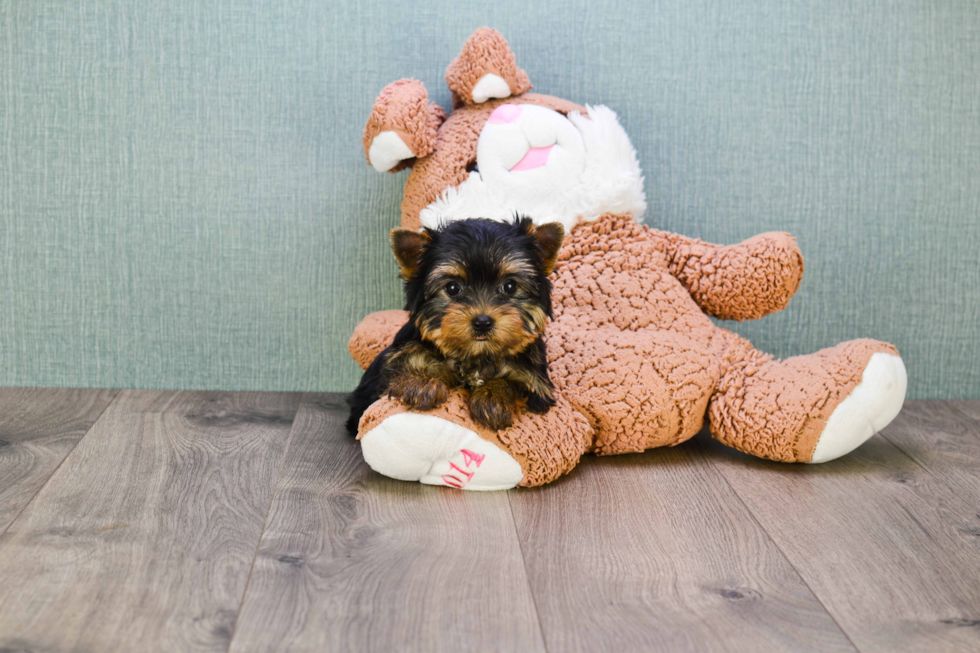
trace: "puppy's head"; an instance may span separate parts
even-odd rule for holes
[[[562,226],[556,223],[535,226],[530,218],[523,217],[508,223],[479,219],[451,222],[441,228],[418,231],[395,229],[391,232],[391,243],[405,281],[406,307],[425,340],[432,343],[447,357],[461,358],[512,356],[526,349],[543,333],[546,318],[551,316],[551,286],[547,277],[554,267],[564,233]]]

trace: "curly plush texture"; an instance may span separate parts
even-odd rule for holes
[[[446,117],[442,108],[428,101],[428,95],[423,83],[413,79],[401,79],[386,86],[376,100],[364,130],[362,139],[367,163],[371,164],[369,151],[374,138],[383,131],[394,131],[417,158],[427,156],[435,150],[438,129]],[[397,172],[411,165],[411,161],[402,161],[388,172]]]
[[[592,223],[582,223],[571,232],[561,250],[553,281],[554,319],[546,329],[550,373],[559,404],[545,415],[524,414],[511,428],[493,433],[473,423],[458,392],[448,404],[429,413],[463,425],[505,449],[522,465],[525,475],[522,485],[541,485],[572,469],[582,454],[612,455],[674,445],[692,438],[702,427],[707,413],[713,437],[746,453],[781,462],[808,462],[829,414],[861,379],[861,373],[874,352],[896,353],[892,346],[871,340],[857,340],[809,355],[781,361],[755,349],[748,341],[713,324],[696,298],[703,297],[718,312],[729,314],[764,313],[784,306],[799,283],[802,266],[794,240],[782,234],[764,235],[733,246],[719,246],[644,227],[627,216],[605,216]],[[358,328],[350,343],[362,367],[370,363],[408,318],[403,310],[375,314]],[[696,292],[726,278],[753,279],[752,291],[767,301],[747,307],[737,294],[728,302],[724,293]],[[406,410],[396,402],[384,399],[366,413],[360,431],[364,433],[389,415]],[[697,250],[701,260],[726,259],[724,268],[691,265],[689,252]],[[686,273],[681,280],[671,271],[681,260]]]
[[[390,345],[396,333],[408,321],[408,312],[401,310],[390,310],[376,312],[369,315],[357,326],[348,343],[349,353],[362,369],[366,369],[370,364],[384,349]]]
[[[459,54],[447,68],[445,78],[452,95],[454,108],[474,103],[472,95],[473,89],[485,74],[494,74],[502,78],[508,85],[511,95],[523,94],[532,88],[527,73],[516,65],[516,60],[505,38],[496,30],[484,27],[475,31],[467,41]]]
[[[721,319],[738,321],[756,319],[785,308],[801,282],[804,269],[802,255],[793,237],[784,233],[769,233],[758,235],[736,246],[719,247],[666,232],[656,232],[669,243],[669,270],[687,289],[706,313]],[[771,284],[772,279],[782,279],[782,284]],[[764,263],[752,265],[751,261]]]
[[[819,438],[831,413],[861,381],[863,371],[874,353],[899,354],[892,345],[869,339],[854,340],[810,354],[780,361],[754,349],[747,340],[732,335],[723,359],[725,372],[719,381],[709,409],[710,427],[713,437],[746,453],[780,462],[808,462],[811,458]]]
[[[675,445],[694,436],[708,419],[713,437],[747,454],[782,462],[809,462],[835,409],[850,397],[875,354],[899,355],[892,345],[868,339],[850,341],[812,354],[781,360],[755,349],[749,341],[714,324],[709,316],[732,320],[757,319],[786,307],[802,281],[803,257],[793,237],[783,233],[765,233],[734,245],[720,246],[637,224],[628,205],[614,205],[592,222],[581,215],[565,237],[553,278],[554,319],[546,327],[547,354],[557,405],[544,415],[525,413],[510,428],[491,432],[471,420],[462,391],[454,391],[446,404],[426,413],[469,429],[507,453],[521,465],[523,487],[545,484],[572,470],[584,453],[610,455]],[[419,229],[421,212],[450,188],[455,189],[469,177],[480,135],[492,112],[502,104],[538,105],[568,116],[571,123],[588,119],[584,106],[549,96],[525,93],[529,86],[502,36],[487,29],[476,31],[446,73],[456,108],[435,133],[431,153],[414,161],[402,202],[402,228]],[[404,311],[384,311],[365,318],[350,340],[351,355],[365,368],[389,343],[408,317]],[[513,96],[474,105],[471,89],[488,72],[506,79]],[[358,431],[363,435],[389,417],[408,410],[398,402],[383,397],[365,412]],[[900,402],[904,394],[904,366],[897,360],[901,374],[889,399]],[[391,93],[378,115],[400,115],[408,110],[390,106],[397,97]],[[422,98],[416,89],[399,99],[419,109]]]

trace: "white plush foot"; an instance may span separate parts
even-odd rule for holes
[[[515,459],[492,443],[485,440],[472,431],[455,423],[433,416],[407,412],[391,416],[363,436],[361,442],[364,458],[372,469],[391,478],[470,490],[503,490],[515,487],[523,477],[521,467]]]
[[[810,463],[821,463],[836,459],[852,451],[890,423],[899,412],[903,404],[907,386],[907,376],[905,367],[900,357],[884,353],[877,353],[872,355],[863,373],[861,381],[833,412],[819,438]]]

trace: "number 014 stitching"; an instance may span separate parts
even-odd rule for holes
[[[463,489],[467,483],[471,480],[476,470],[470,471],[471,466],[480,467],[485,458],[485,454],[480,454],[467,449],[463,449],[459,452],[462,456],[463,460],[463,468],[452,461],[449,462],[450,467],[456,472],[464,478],[460,478],[452,474],[444,474],[441,478],[448,486]]]

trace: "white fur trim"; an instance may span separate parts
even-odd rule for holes
[[[810,463],[821,463],[836,459],[852,451],[890,423],[902,408],[907,388],[907,373],[901,357],[883,353],[874,353],[862,374],[862,380],[834,410],[819,438]]]
[[[382,132],[375,136],[369,149],[369,159],[372,166],[379,172],[387,172],[397,165],[400,161],[414,157],[415,155],[398,135],[392,130]]]
[[[473,431],[455,423],[430,415],[406,412],[388,417],[361,438],[362,453],[369,466],[378,473],[395,479],[476,491],[506,490],[514,487],[524,478],[520,464],[508,454],[492,443],[481,438]]]
[[[578,210],[585,216],[585,220],[593,220],[604,213],[619,214],[631,214],[636,219],[641,219],[647,207],[643,185],[644,180],[635,150],[613,111],[606,106],[588,107],[589,120],[576,113],[569,114],[569,119],[582,134],[587,154],[586,165],[583,175],[584,188],[582,195],[583,205]]]
[[[507,82],[496,74],[488,73],[481,78],[473,88],[471,94],[473,102],[478,104],[483,103],[492,98],[498,98],[500,99],[510,97],[511,91]]]
[[[566,118],[555,112],[531,105],[519,105],[529,113],[541,109],[570,122],[581,137],[584,153],[579,155],[572,143],[566,150],[568,156],[582,156],[581,173],[570,178],[566,175],[551,179],[542,176],[542,183],[530,186],[509,183],[495,175],[492,183],[475,171],[458,187],[449,187],[420,213],[421,224],[433,228],[447,221],[483,217],[504,221],[512,219],[515,213],[527,214],[537,224],[559,222],[568,230],[580,222],[594,220],[605,213],[630,214],[637,219],[641,218],[646,206],[642,175],[635,151],[613,111],[604,106],[588,107],[588,119],[574,112]],[[519,174],[547,174],[547,165],[542,168]],[[511,150],[512,143],[505,143],[500,146]],[[528,141],[533,143],[533,134],[528,136]],[[545,189],[535,196],[536,189]],[[488,123],[484,130],[494,126]]]

